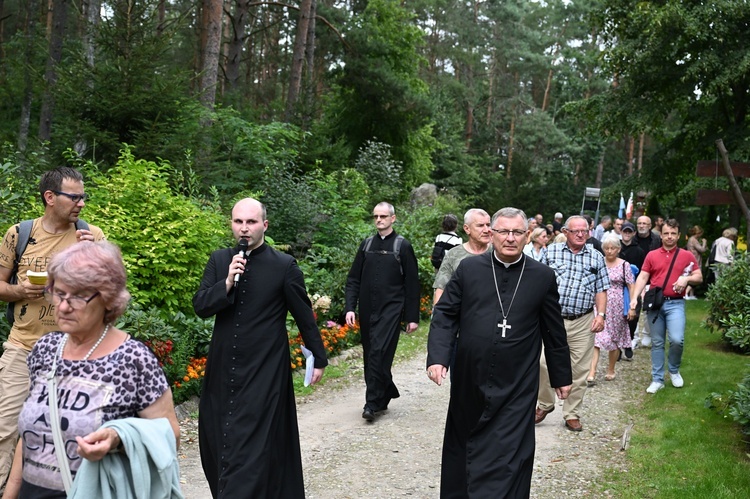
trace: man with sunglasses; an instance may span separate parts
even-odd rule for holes
[[[5,486],[18,436],[17,426],[18,416],[28,391],[29,379],[26,358],[37,340],[46,333],[57,329],[54,317],[54,308],[43,299],[44,284],[31,284],[26,272],[45,272],[49,261],[56,254],[79,241],[87,240],[94,241],[104,239],[104,234],[98,227],[90,226],[86,229],[77,229],[76,225],[87,198],[81,173],[70,167],[60,167],[42,174],[39,190],[44,207],[43,216],[33,220],[27,244],[16,268],[16,248],[19,238],[19,223],[8,229],[0,247],[0,300],[9,303],[14,303],[12,327],[0,358],[0,490]]]
[[[366,399],[362,417],[369,422],[374,421],[377,414],[387,409],[390,401],[399,397],[399,392],[392,379],[391,368],[399,338],[401,320],[406,324],[405,333],[410,333],[417,329],[419,320],[420,289],[417,261],[412,247],[408,240],[396,234],[392,227],[396,219],[394,207],[390,203],[380,202],[373,210],[373,220],[378,233],[362,242],[358,250],[346,282],[346,321],[349,326],[355,325],[355,309],[359,306],[361,340],[363,347]]]

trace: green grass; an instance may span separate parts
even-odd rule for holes
[[[732,419],[705,407],[706,398],[713,392],[724,393],[741,381],[750,361],[748,357],[729,352],[723,345],[718,333],[712,333],[699,326],[709,306],[703,301],[687,302],[687,321],[684,356],[680,371],[685,380],[685,387],[677,391],[669,386],[654,395],[648,395],[641,389],[624,412],[634,425],[625,462],[626,474],[614,468],[600,479],[598,485],[601,490],[608,490],[623,498],[712,498],[750,498],[750,458],[748,442],[743,441],[739,427]]]

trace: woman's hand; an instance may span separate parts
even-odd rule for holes
[[[111,451],[116,450],[122,441],[116,431],[112,428],[106,428],[102,427],[97,430],[83,437],[77,436],[76,440],[78,444],[78,455],[91,461],[98,461]]]

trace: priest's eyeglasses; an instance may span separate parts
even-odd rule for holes
[[[491,230],[499,236],[503,238],[508,238],[512,233],[515,237],[519,238],[525,235],[527,231],[518,229],[514,230],[500,229],[496,229],[492,228]]]
[[[69,307],[73,310],[80,310],[86,307],[88,303],[100,295],[99,291],[95,292],[94,294],[87,298],[74,295],[70,295],[66,297],[63,293],[57,292],[49,288],[45,288],[44,293],[44,297],[46,301],[58,307],[63,301],[67,301]]]

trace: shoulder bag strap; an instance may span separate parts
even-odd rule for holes
[[[48,400],[50,412],[50,422],[52,430],[55,452],[62,478],[64,489],[67,494],[72,488],[72,478],[69,463],[66,456],[65,449],[65,443],[62,434],[58,411],[56,371],[57,367],[57,360],[62,354],[62,348],[65,343],[61,340],[60,345],[54,358],[51,369],[47,374]]]
[[[670,275],[676,260],[676,258],[680,250],[680,248],[676,248],[676,250],[670,265],[669,269],[661,289],[665,289],[666,287],[669,276]]]

